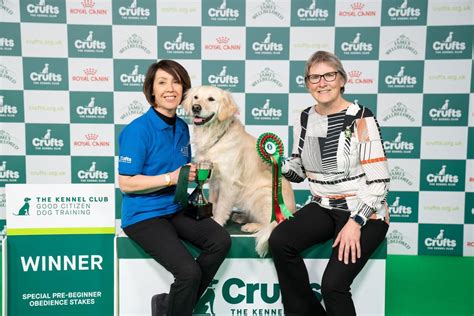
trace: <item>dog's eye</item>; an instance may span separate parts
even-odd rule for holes
[[[195,94],[194,99],[197,100],[198,98],[197,94],[196,96]]]
[[[216,100],[212,97],[210,97],[209,96],[208,101],[210,101],[211,102]]]

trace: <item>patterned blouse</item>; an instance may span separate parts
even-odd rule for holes
[[[344,210],[359,214],[366,219],[371,218],[383,219],[388,215],[385,200],[389,187],[390,178],[387,160],[383,146],[379,126],[376,119],[370,110],[353,102],[346,110],[329,115],[321,115],[316,112],[313,106],[304,110],[299,121],[294,124],[294,147],[291,157],[283,163],[282,174],[292,182],[302,182],[306,177],[309,182],[311,192],[313,196],[312,201],[317,203],[324,207]]]

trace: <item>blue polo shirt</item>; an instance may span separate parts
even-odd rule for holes
[[[151,107],[146,113],[134,120],[124,128],[119,137],[119,154],[118,171],[120,175],[148,175],[153,176],[171,172],[190,162],[191,158],[190,136],[187,124],[181,119],[177,117],[175,126],[166,124],[155,112]],[[147,194],[131,194],[123,193],[122,208],[122,227],[126,227],[132,224],[151,218],[174,213],[180,210],[180,205],[174,203],[175,185]]]

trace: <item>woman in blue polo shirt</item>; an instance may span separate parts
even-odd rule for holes
[[[119,138],[119,186],[123,193],[122,212],[122,227],[125,233],[174,276],[174,282],[170,287],[170,294],[159,294],[152,297],[152,315],[191,315],[193,308],[212,280],[230,247],[230,237],[226,230],[210,218],[197,220],[185,215],[180,205],[173,202],[179,173],[183,165],[190,164],[189,181],[193,181],[196,175],[195,165],[191,164],[190,136],[187,124],[176,115],[176,110],[186,92],[191,86],[189,75],[183,66],[173,60],[162,60],[149,66],[144,83],[144,95],[151,106],[148,111],[125,127]],[[179,239],[186,240],[201,249],[200,255],[195,260]]]

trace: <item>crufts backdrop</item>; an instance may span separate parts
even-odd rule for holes
[[[316,50],[334,51],[341,58],[348,73],[347,98],[367,106],[375,112],[381,125],[392,177],[392,190],[388,197],[392,222],[388,237],[388,251],[392,254],[473,256],[474,252],[474,97],[472,49],[473,33],[473,5],[471,0],[407,0],[381,1],[347,0],[255,1],[219,0],[156,1],[134,0],[105,1],[97,0],[0,0],[0,208],[5,219],[5,183],[116,183],[117,137],[124,126],[149,107],[140,91],[147,66],[158,59],[176,59],[189,70],[194,85],[214,85],[230,90],[240,107],[240,117],[249,132],[256,136],[265,131],[275,132],[291,147],[292,126],[300,111],[314,102],[304,88],[303,69],[305,60]],[[307,183],[295,186],[298,205],[304,205],[308,199]],[[117,205],[117,219],[121,210]]]

